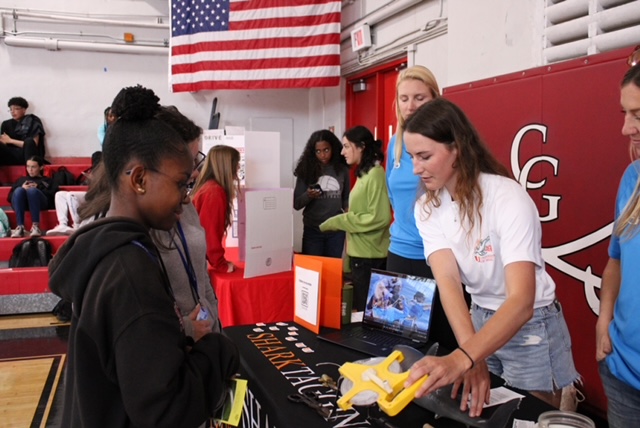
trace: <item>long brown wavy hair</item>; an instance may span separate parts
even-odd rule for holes
[[[193,190],[191,194],[196,195],[203,185],[210,180],[216,181],[223,189],[227,197],[227,205],[225,213],[225,231],[232,224],[233,204],[233,200],[238,192],[239,188],[238,168],[240,161],[240,154],[237,149],[226,145],[216,145],[210,149],[207,155],[201,172],[199,175]]]
[[[477,217],[481,225],[482,219],[480,213],[483,203],[483,196],[478,180],[480,173],[485,173],[503,176],[511,178],[508,171],[492,154],[481,139],[477,131],[461,109],[451,102],[443,98],[436,98],[420,107],[406,122],[405,132],[418,134],[445,145],[449,151],[457,149],[457,156],[454,164],[457,174],[454,197],[460,206],[461,224],[465,225],[465,218],[469,225],[467,233],[470,237]],[[422,188],[426,193],[426,201],[423,207],[428,216],[431,212],[431,207],[439,207],[441,203],[440,196],[442,189],[434,191]]]

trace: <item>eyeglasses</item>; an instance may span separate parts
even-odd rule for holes
[[[25,109],[24,107],[16,106],[11,106],[8,110],[8,112],[21,111]]]
[[[200,171],[200,170],[206,159],[206,155],[200,151],[199,150],[194,159],[195,168],[193,169]]]
[[[331,152],[331,148],[325,148],[323,149],[317,149],[315,150],[315,154],[318,155],[322,153],[327,154]]]
[[[634,50],[629,56],[627,60],[627,64],[631,67],[635,66],[636,64],[640,63],[640,45],[637,45],[634,49]]]
[[[200,172],[204,163],[206,159],[206,155],[199,151],[196,155],[194,159],[194,165],[195,163],[194,172]],[[191,178],[187,185],[187,193],[190,194],[195,186],[197,179],[197,175]]]

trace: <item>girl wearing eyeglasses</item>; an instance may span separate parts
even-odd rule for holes
[[[154,117],[160,108],[154,92],[141,87],[125,88],[122,113],[106,136],[102,162],[110,188],[110,206],[106,218],[92,222],[72,235],[58,251],[49,265],[50,287],[53,292],[72,303],[73,311],[68,342],[69,347],[61,426],[67,427],[200,426],[221,406],[228,382],[238,369],[239,361],[237,347],[222,334],[209,333],[196,340],[190,339],[186,334],[167,269],[150,234],[150,229],[169,231],[175,226],[189,201],[187,186],[194,167],[193,154],[180,134],[168,124]]]
[[[239,188],[239,179],[238,174],[240,163],[240,153],[235,148],[224,145],[218,145],[211,148],[208,153],[199,176],[192,191],[194,205],[199,215],[202,225],[205,230],[207,243],[207,259],[216,272],[233,272],[235,268],[234,264],[225,258],[225,250],[223,242],[228,229],[232,225],[233,213],[233,202]]]
[[[343,212],[347,211],[350,188],[349,170],[345,159],[340,154],[342,148],[339,140],[330,130],[320,130],[312,133],[297,163],[294,173],[296,177],[296,186],[294,192],[294,209],[298,210],[303,209],[303,227],[302,254],[341,258],[343,253],[345,237],[345,231],[337,231],[322,233],[318,226],[327,219]]]
[[[178,308],[181,314],[186,335],[196,341],[210,332],[219,333],[221,328],[218,316],[218,302],[210,282],[206,257],[206,240],[204,230],[200,222],[198,214],[192,203],[184,204],[180,219],[170,231],[152,230],[151,237],[158,248],[167,272]],[[191,175],[181,186],[185,194],[189,192],[199,173],[198,168],[204,158],[199,149],[202,130],[173,106],[161,106],[155,115],[155,119],[168,125],[175,130],[184,141],[193,160],[194,168]],[[78,214],[83,224],[105,216],[110,209],[110,187],[102,161],[92,171],[92,178],[85,196],[85,201],[78,209]],[[112,108],[114,112],[126,111],[127,103],[126,95],[134,90],[125,88],[114,100]]]

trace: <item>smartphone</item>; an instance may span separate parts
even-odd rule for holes
[[[322,195],[323,191],[320,185],[318,184],[314,184],[308,187],[311,189],[315,190],[319,191]]]
[[[209,318],[209,314],[207,310],[203,307],[202,306],[197,316],[196,320],[206,320]]]

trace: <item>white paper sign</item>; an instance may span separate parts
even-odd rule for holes
[[[210,148],[216,145],[223,144],[223,140],[225,136],[223,130],[217,129],[210,130],[203,130],[202,141],[202,151],[206,156]]]
[[[504,387],[499,387],[491,389],[490,394],[490,402],[483,407],[489,407],[508,402],[516,398],[524,398],[524,395],[518,393],[514,391]]]
[[[318,324],[318,308],[320,273],[297,266],[295,268],[295,282],[294,286],[295,300],[295,305],[294,312],[296,316],[313,325]]]

